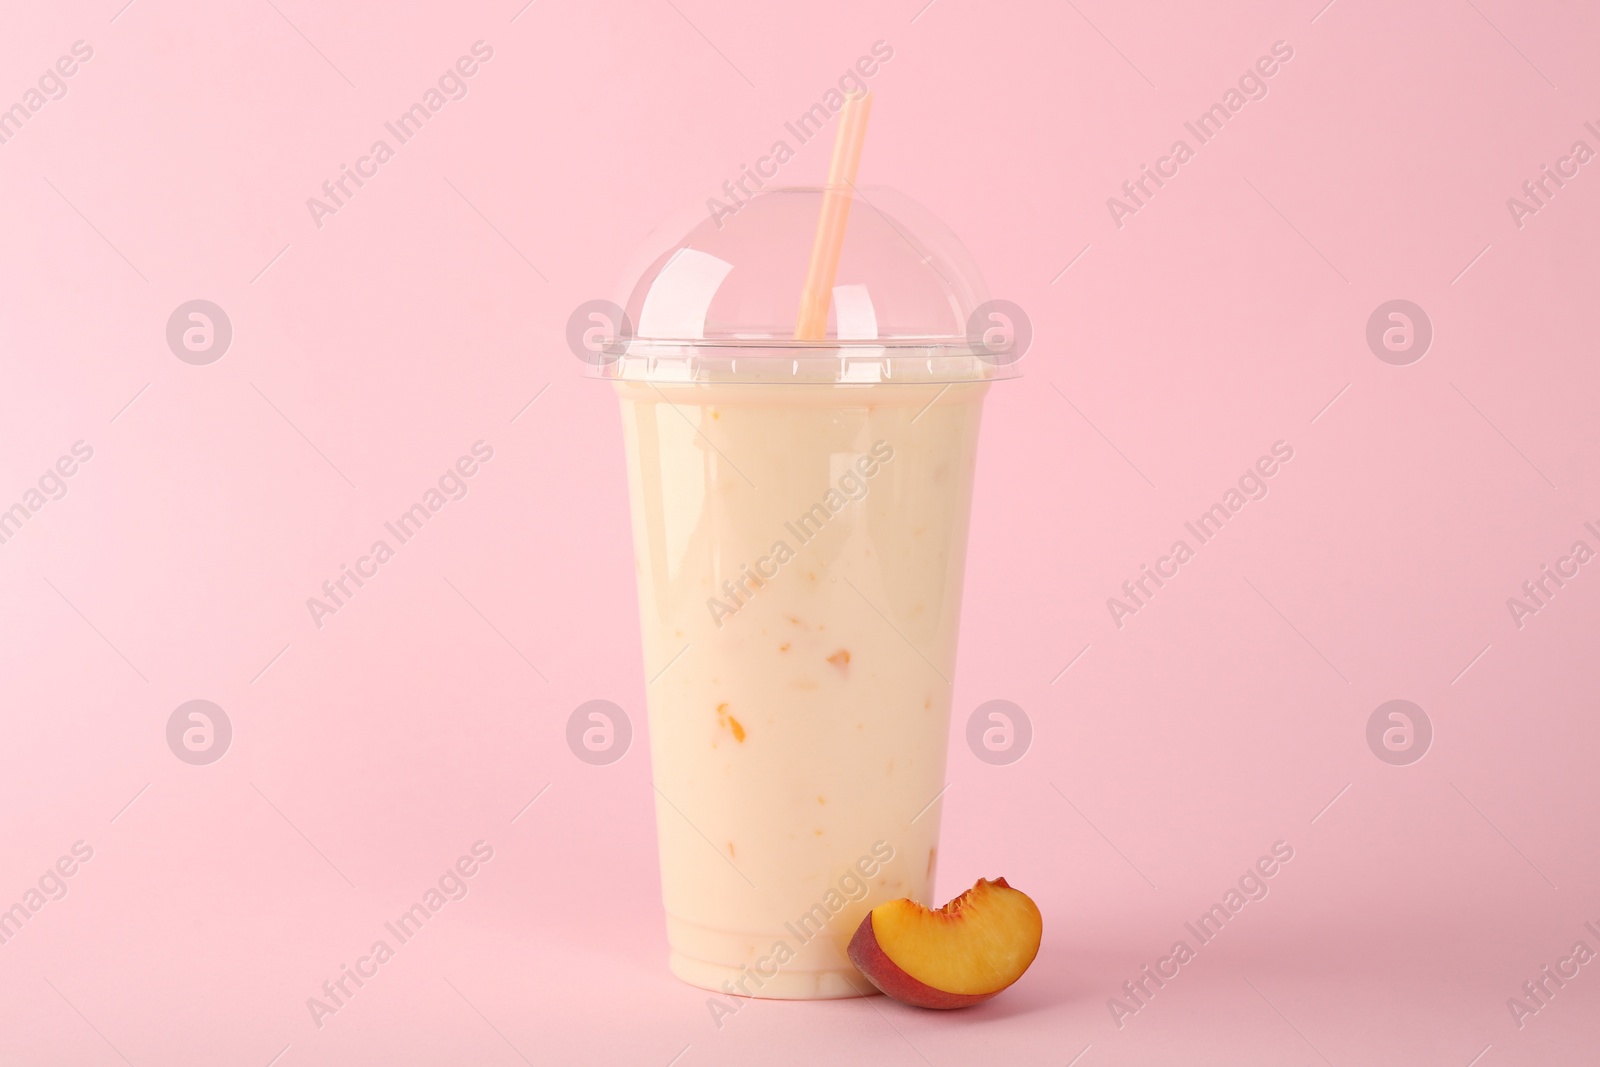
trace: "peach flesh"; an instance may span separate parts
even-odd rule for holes
[[[1042,919],[1032,900],[1000,879],[979,881],[972,888],[936,911],[904,898],[881,905],[868,914],[853,936],[848,949],[848,956],[875,987],[893,998],[915,1006],[940,1009],[960,1008],[989,999],[1015,982],[1036,958],[1042,932]]]

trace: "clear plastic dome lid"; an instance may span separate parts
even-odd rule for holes
[[[599,376],[650,381],[749,381],[922,382],[965,381],[1010,377],[1028,339],[1026,322],[1012,322],[1015,305],[989,300],[984,280],[961,241],[923,208],[891,189],[868,187],[830,190],[822,187],[770,188],[736,203],[713,201],[686,232],[648,249],[649,261],[621,305],[611,305],[612,331],[591,362]],[[850,198],[836,269],[824,299],[818,296],[810,328],[801,330],[807,281],[818,276],[811,262],[826,198]],[[822,302],[826,304],[826,322],[818,327]]]

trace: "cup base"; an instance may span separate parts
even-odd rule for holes
[[[752,998],[782,1000],[817,1000],[853,998],[879,994],[878,990],[857,970],[779,970],[774,977],[758,979],[749,968],[739,969],[697,959],[672,951],[669,958],[669,966],[675,976],[688,984],[728,996],[727,982],[737,989],[741,980]]]

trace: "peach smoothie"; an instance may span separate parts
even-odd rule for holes
[[[928,900],[933,886],[966,543],[985,371],[974,359],[964,378],[853,385],[803,381],[667,382],[618,378],[631,501],[662,881],[673,972],[689,983],[722,992],[791,1000],[852,996],[873,992],[845,955],[851,936],[871,908],[899,897]]]

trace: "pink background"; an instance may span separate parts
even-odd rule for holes
[[[303,0],[72,2],[11,8],[0,39],[0,107],[16,102],[79,39],[94,55],[0,150],[0,505],[10,506],[80,439],[94,454],[1,550],[0,907],[16,901],[79,839],[94,855],[0,952],[0,1063],[13,1064],[971,1063],[1128,1064],[1581,1064],[1600,1056],[1600,964],[1590,964],[1520,1029],[1505,1002],[1600,923],[1595,705],[1600,567],[1590,563],[1519,629],[1505,602],[1600,520],[1600,431],[1593,315],[1600,178],[1591,162],[1519,229],[1505,203],[1600,121],[1599,12],[1584,5],[1471,0],[1125,5],[921,1],[770,6],[710,0],[318,4]],[[862,180],[905,189],[962,234],[998,295],[1027,307],[1037,334],[1021,380],[993,390],[980,460],[939,878],[940,899],[997,874],[1035,895],[1047,920],[1043,952],[1022,983],[981,1009],[932,1015],[884,1001],[752,1004],[722,1025],[665,967],[621,441],[614,400],[565,349],[566,317],[579,302],[609,295],[656,223],[715,194],[879,39],[887,42]],[[1119,1029],[1106,1003],[1279,839],[1296,855],[1215,942]],[[1295,457],[1144,609],[1117,628],[1105,602],[1280,439]],[[304,604],[480,438],[494,459],[341,610],[315,627]],[[320,1030],[305,1002],[480,838],[495,857]],[[467,87],[319,229],[304,204],[480,39],[494,49]],[[1115,226],[1105,203],[1280,39],[1294,58],[1135,215]],[[567,715],[597,697],[621,704],[641,732],[619,763],[589,767],[565,747]],[[1020,762],[992,767],[965,747],[966,715],[997,697],[1026,709],[1035,738]],[[1435,730],[1425,759],[1391,767],[1367,748],[1367,717],[1395,697],[1420,704]],[[1396,297],[1425,308],[1435,339],[1420,362],[1393,367],[1366,346],[1368,315]],[[164,739],[172,709],[197,697],[224,707],[235,737],[218,763],[183,764]],[[167,317],[192,298],[224,307],[235,335],[223,359],[193,367],[166,347]],[[780,180],[817,181],[827,165],[825,137],[801,149]]]

